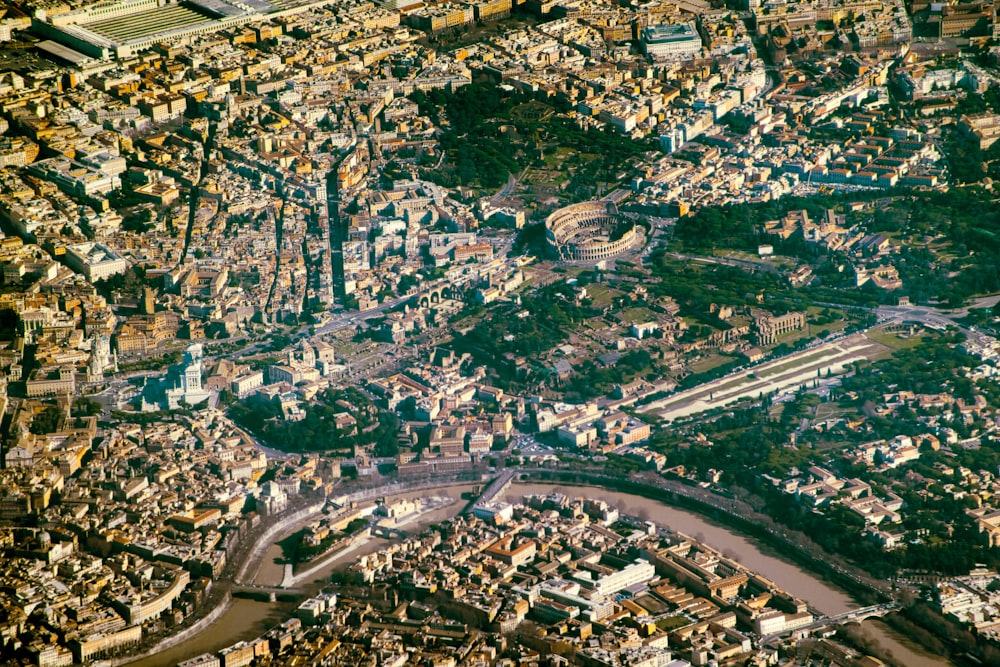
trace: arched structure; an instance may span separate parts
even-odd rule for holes
[[[415,303],[421,308],[427,308],[433,305],[436,305],[442,301],[453,298],[453,291],[451,283],[439,283],[434,285],[429,286],[413,296],[411,301]]]
[[[598,261],[614,257],[628,251],[637,241],[638,237],[634,222],[620,215],[614,202],[599,200],[570,205],[552,213],[545,221],[547,249],[552,256],[567,261]]]

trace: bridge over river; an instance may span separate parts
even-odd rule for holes
[[[833,616],[820,616],[810,624],[790,630],[768,634],[761,638],[760,645],[765,646],[774,642],[781,637],[793,633],[807,634],[814,630],[826,626],[831,626],[846,622],[861,622],[870,618],[881,617],[900,608],[894,601],[847,611]]]
[[[498,476],[484,489],[479,497],[471,505],[471,507],[484,506],[488,504],[503,493],[509,487],[518,471],[511,469],[506,469]]]
[[[231,592],[233,596],[240,597],[257,598],[266,599],[273,602],[279,597],[287,597],[305,595],[304,591],[296,587],[273,586],[254,584],[237,584],[233,583],[231,587]]]

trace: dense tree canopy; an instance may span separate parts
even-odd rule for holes
[[[530,93],[489,83],[475,82],[452,91],[438,89],[414,92],[410,97],[418,106],[421,114],[441,122],[442,111],[446,120],[440,142],[451,163],[443,168],[424,171],[423,176],[447,186],[465,185],[493,189],[501,187],[511,174],[516,174],[542,156],[545,151],[560,147],[571,149],[580,156],[565,169],[572,174],[566,190],[588,193],[597,181],[612,181],[628,159],[641,153],[643,146],[612,130],[590,128],[585,131],[568,118],[553,113],[563,108],[557,101],[555,107],[535,100]]]
[[[374,445],[377,454],[388,456],[396,454],[397,423],[395,414],[377,409],[366,396],[356,389],[349,388],[342,390],[327,389],[318,396],[315,402],[304,404],[305,416],[299,421],[284,420],[280,402],[256,393],[231,407],[229,413],[233,420],[263,440],[268,446],[284,451],[336,452],[350,456],[360,447]],[[335,415],[348,413],[357,423],[343,429],[338,429]]]

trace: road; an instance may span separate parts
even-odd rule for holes
[[[387,311],[407,303],[422,292],[430,290],[444,284],[445,280],[435,280],[422,285],[414,292],[388,300],[373,308],[362,311],[344,312],[333,314],[327,322],[315,327],[315,336],[319,336],[352,326],[381,315]]]
[[[519,175],[509,174],[508,179],[504,186],[490,199],[490,205],[495,207],[499,205],[501,201],[512,194],[515,190],[519,180],[527,169],[526,169]]]
[[[955,325],[954,319],[960,319],[968,315],[971,309],[994,308],[1000,301],[1000,294],[976,298],[968,305],[958,308],[940,308],[929,306],[883,306],[878,309],[879,316],[894,319],[909,319],[922,322],[927,321],[937,323],[946,323],[946,325]]]
[[[901,323],[912,322],[936,329],[942,329],[953,327],[965,334],[973,342],[983,345],[990,344],[994,340],[972,327],[965,326],[956,321],[961,319],[968,315],[971,308],[993,308],[1000,300],[1000,295],[991,295],[974,299],[970,304],[959,308],[939,308],[928,306],[883,306],[877,309],[877,314],[880,321],[897,322]]]

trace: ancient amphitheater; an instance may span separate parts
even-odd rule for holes
[[[614,203],[605,201],[591,201],[571,205],[553,212],[546,220],[546,238],[548,250],[553,256],[565,261],[597,261],[617,256],[627,251],[637,243],[638,237],[635,225],[632,221],[620,215]]]

